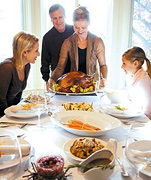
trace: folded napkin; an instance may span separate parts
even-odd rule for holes
[[[2,144],[0,146],[0,153],[1,151],[3,155],[13,153],[17,150],[16,149],[14,145],[10,145]],[[31,148],[30,144],[20,144],[22,155],[23,156],[28,156],[30,153]]]
[[[131,150],[131,152],[133,155],[133,157],[137,158],[138,157],[142,158],[141,157],[151,158],[151,151],[141,151],[135,150]]]

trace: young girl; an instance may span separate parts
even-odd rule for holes
[[[16,34],[13,40],[13,57],[7,59],[0,63],[0,116],[4,115],[4,111],[7,107],[18,104],[20,101],[22,94],[22,93],[26,86],[29,73],[30,69],[30,63],[34,64],[38,56],[40,55],[38,50],[39,46],[39,42],[38,38],[33,35],[25,33],[26,32],[18,32],[20,33]]]
[[[150,62],[146,57],[145,53],[143,49],[139,47],[133,47],[124,53],[122,57],[122,67],[121,67],[125,72],[127,75],[127,86],[129,94],[131,100],[135,105],[140,107],[143,109],[146,116],[151,119],[151,66]],[[144,63],[146,60],[147,70],[145,71],[142,66]]]

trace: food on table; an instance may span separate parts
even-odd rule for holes
[[[70,152],[77,157],[82,158],[80,159],[85,159],[93,153],[96,152],[96,151],[101,149],[104,148],[104,145],[100,143],[102,142],[98,141],[94,138],[90,139],[91,138],[81,138],[79,139],[74,141],[74,142],[70,149]]]
[[[39,175],[45,178],[50,178],[48,179],[54,178],[58,175],[62,173],[63,172],[64,164],[64,158],[62,156],[58,155],[47,155],[49,156],[45,156],[38,159],[36,163],[37,171]]]
[[[115,106],[115,108],[122,111],[127,110],[127,108],[125,107],[121,107],[120,105],[116,105],[118,106]]]
[[[81,102],[83,103],[66,103],[62,104],[66,110],[76,110],[89,111],[93,111],[93,107],[91,102],[91,104],[89,103]]]
[[[70,120],[68,124],[67,124],[69,128],[71,128],[81,130],[96,131],[100,131],[101,129],[97,127],[91,125],[85,122],[83,122],[79,120],[71,120],[71,122]]]
[[[34,103],[28,103],[23,105],[22,104],[22,109],[25,110],[30,110],[32,106],[36,106],[36,104]]]
[[[40,103],[44,103],[45,102],[45,98],[44,97],[40,95],[36,95],[30,94],[27,98],[26,96],[26,100],[30,102],[35,102],[36,104],[36,102]],[[47,103],[51,102],[50,101],[50,100],[47,96],[46,100],[47,98]]]
[[[38,95],[36,95],[30,94],[27,98],[26,96],[26,100],[31,102],[35,102],[38,101],[43,103],[44,102],[44,98],[42,96]]]
[[[57,92],[74,93],[79,93],[94,92],[95,90],[95,86],[96,82],[93,79],[93,77],[89,76],[82,72],[78,71],[76,72],[70,72],[63,75],[59,78],[57,80],[55,85],[55,89]]]
[[[108,158],[101,158],[93,160],[88,163],[88,166],[85,166],[83,172],[85,172],[95,167],[95,168],[99,167],[103,167],[102,168],[104,167],[105,168],[109,167],[112,168],[115,166],[109,166],[109,165],[111,162],[112,161]]]

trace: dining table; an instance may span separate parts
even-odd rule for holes
[[[0,118],[0,122],[8,122],[11,124],[7,127],[2,127],[0,128],[11,130],[15,133],[18,129],[24,133],[20,138],[24,138],[31,145],[32,149],[29,159],[26,164],[21,166],[21,170],[15,180],[29,179],[27,177],[23,178],[23,176],[30,174],[26,169],[32,170],[31,162],[35,163],[38,158],[47,155],[61,155],[64,159],[65,163],[65,167],[72,164],[76,164],[80,162],[78,162],[67,155],[64,150],[64,144],[70,140],[75,139],[81,137],[81,136],[71,133],[60,127],[52,121],[53,116],[56,112],[64,110],[63,109],[62,103],[73,102],[83,102],[92,103],[95,111],[101,113],[105,113],[101,111],[101,106],[107,103],[111,103],[105,94],[101,97],[99,97],[96,94],[84,95],[64,95],[56,94],[53,98],[51,103],[52,109],[51,107],[52,114],[45,113],[41,115],[41,119],[42,130],[34,130],[33,127],[35,127],[37,123],[37,117],[30,118],[26,119],[26,118],[21,119],[13,117],[10,117],[6,115]],[[132,180],[136,178],[136,172],[134,168],[130,164],[126,158],[124,153],[125,147],[125,141],[128,134],[129,130],[131,124],[137,121],[142,122],[146,122],[150,121],[144,114],[137,117],[122,119],[118,118],[121,123],[118,127],[108,132],[97,137],[96,138],[100,139],[107,142],[111,139],[115,139],[117,142],[117,147],[116,156],[120,158],[125,168],[128,172],[130,176],[126,177],[122,176],[120,167],[116,160],[114,170],[109,179],[112,180]],[[72,174],[67,178],[70,180],[84,180],[84,176],[80,174],[77,170],[77,168],[73,168],[68,171]],[[151,172],[148,172],[148,174],[144,173],[140,173],[140,179],[147,180],[151,180]],[[25,126],[21,128],[17,124],[25,124]],[[106,115],[110,117],[110,115]]]

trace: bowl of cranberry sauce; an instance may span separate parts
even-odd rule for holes
[[[64,158],[62,156],[58,155],[46,155],[48,156],[41,157],[37,160],[36,165],[38,174],[43,177],[48,178],[56,177],[57,175],[61,174],[64,168]]]

